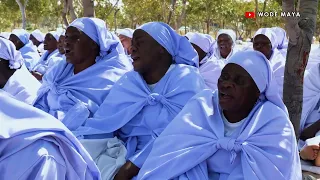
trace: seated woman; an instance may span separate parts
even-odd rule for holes
[[[225,180],[234,179],[251,180],[256,179],[301,180],[301,169],[294,130],[288,116],[287,109],[278,94],[276,85],[272,77],[272,71],[269,63],[262,53],[255,51],[246,51],[234,54],[222,71],[218,84],[218,91],[205,90],[191,99],[182,110],[157,139],[150,154],[138,175],[138,180],[151,179],[156,179]]]
[[[277,37],[276,35],[271,28],[261,28],[255,33],[253,41],[253,46],[254,50],[259,51],[264,54],[269,61],[270,61],[274,76],[278,85],[278,88],[280,97],[284,96],[283,95],[283,89],[284,75],[285,63],[285,59],[281,53],[277,50]]]
[[[52,31],[46,34],[44,42],[44,50],[46,50],[44,54],[41,57],[39,61],[35,66],[32,71],[32,75],[40,81],[41,81],[44,74],[57,63],[63,60],[62,56],[59,52],[58,47],[58,41],[60,37],[60,33]]]
[[[19,51],[17,51],[15,45],[10,41],[4,38],[0,38],[0,88],[8,93],[16,99],[31,105],[33,104],[37,96],[37,92],[41,85],[30,73],[24,64],[24,60]]]
[[[16,49],[20,51],[22,55],[23,59],[24,57],[26,67],[30,70],[37,64],[40,58],[39,54],[38,53],[37,48],[29,39],[29,34],[26,30],[22,29],[14,29],[11,34],[9,40],[13,42],[16,47]]]
[[[134,30],[129,28],[125,28],[125,29],[120,30],[118,34],[119,34],[118,36],[125,50],[125,53],[130,56],[132,52],[131,51],[131,44],[132,38],[134,31]]]
[[[25,104],[14,99],[8,94],[0,89],[0,122],[1,126],[0,131],[0,169],[1,179],[26,179],[30,180],[41,179],[55,179],[60,180],[67,179],[100,180],[100,174],[98,169],[89,155],[80,143],[64,125],[56,119],[46,113],[31,106]]]
[[[225,60],[227,60],[236,52],[235,48],[236,34],[233,30],[229,29],[222,29],[218,31],[217,36],[216,43],[214,47],[215,48],[214,53],[215,58],[219,60],[223,60],[226,62]]]
[[[29,39],[30,39],[37,48],[40,55],[41,57],[44,52],[44,47],[43,43],[45,36],[39,29],[34,30],[31,34]]]
[[[179,112],[190,98],[205,88],[205,84],[198,70],[198,55],[186,38],[177,34],[171,27],[164,23],[158,22],[151,22],[143,25],[134,32],[132,43],[132,55],[134,70],[125,74],[113,87],[109,94],[92,119],[87,120],[85,126],[91,127],[112,134],[113,132],[126,143],[127,153],[127,162],[120,169],[115,178],[116,180],[121,179],[130,179],[137,175],[140,167],[142,166],[150,151],[154,140]]]
[[[104,21],[96,18],[78,18],[67,28],[65,40],[66,61],[61,61],[55,66],[44,76],[42,85],[38,93],[38,97],[34,106],[52,115],[64,123],[71,131],[75,131],[90,117],[94,114],[108,94],[114,83],[124,74],[132,69],[132,65],[125,55],[118,53],[117,47],[121,46],[120,42],[112,39],[109,35]],[[85,132],[90,134],[90,130],[84,130]],[[76,134],[81,138],[83,134]]]
[[[210,35],[206,34],[196,33],[190,33],[186,35],[188,37],[189,41],[197,52],[199,57],[199,69],[200,73],[204,79],[205,82],[207,87],[213,90],[217,90],[217,85],[218,79],[225,64],[222,60],[214,59],[213,60],[214,52],[214,43],[215,43],[213,39]]]
[[[320,105],[320,88],[319,84],[320,76],[320,63],[312,68],[305,72],[303,92],[303,106],[301,118],[300,123],[300,141],[299,139],[300,157],[304,160],[313,161],[313,165],[320,166],[320,155],[319,151],[320,137],[320,111],[319,113]]]

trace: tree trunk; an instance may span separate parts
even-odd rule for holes
[[[64,6],[63,4],[64,7],[62,11],[62,15],[61,13],[63,21],[66,27],[70,26],[69,25],[68,18],[67,20],[68,8],[68,2],[67,1],[69,0],[64,0]]]
[[[25,0],[23,5],[20,0],[16,0],[17,3],[21,12],[22,18],[22,28],[25,29],[26,29],[26,13],[25,11],[28,1],[29,0]]]
[[[255,13],[258,13],[258,7],[259,3],[258,0],[255,0]],[[259,21],[258,22],[258,17],[256,17],[255,20],[257,27],[260,28]]]
[[[294,127],[297,139],[299,139],[299,131],[302,108],[303,98],[303,86],[304,72],[307,64],[313,36],[316,24],[316,20],[318,8],[318,0],[301,0],[300,3],[300,13],[301,17],[294,18],[290,17],[285,18],[286,27],[289,38],[288,50],[286,60],[285,71],[284,76],[283,99],[288,109],[290,119]],[[290,12],[294,11],[294,0],[283,0],[282,2],[283,12]]]
[[[93,17],[95,16],[94,7],[94,0],[82,0],[82,4],[84,12],[84,17]]]
[[[187,0],[182,0],[183,5],[182,10],[182,11],[177,22],[177,28],[180,28],[183,20],[184,17],[185,19],[186,13],[186,6]]]
[[[176,1],[177,0],[171,0],[171,6],[168,18],[167,23],[168,24],[170,25],[170,22],[172,18],[172,16],[174,16],[175,7]]]
[[[262,12],[265,12],[267,3],[267,0],[264,0],[263,8]],[[263,18],[263,22],[262,20],[263,24],[263,26],[265,26],[265,22]]]
[[[115,32],[117,29],[117,14],[120,9],[116,9],[114,15],[114,20]]]
[[[110,10],[106,15],[105,17],[108,17],[117,6],[118,6],[119,0],[116,1],[116,2]]]
[[[67,1],[68,5],[68,9],[71,17],[71,21],[75,21],[73,20],[77,19],[77,16],[74,9],[73,0],[64,0]]]

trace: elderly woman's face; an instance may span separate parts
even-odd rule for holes
[[[67,62],[68,62],[74,65],[79,64],[81,64],[87,60],[93,53],[91,52],[95,49],[99,49],[99,46],[84,33],[75,27],[69,26],[66,31],[64,47],[65,49],[65,54]]]
[[[58,49],[60,54],[65,54],[64,46],[65,36],[61,35],[59,38],[58,45]]]
[[[267,60],[268,59],[271,57],[272,51],[272,45],[268,37],[264,35],[260,34],[261,35],[258,35],[254,38],[253,43],[253,49],[262,53],[266,56]]]
[[[15,70],[10,69],[9,66],[9,61],[5,60],[4,60],[0,58],[0,89],[2,89],[4,87],[8,80],[12,75],[15,71]]]
[[[44,40],[44,50],[46,50],[53,51],[57,49],[57,45],[58,43],[57,41],[52,34],[48,33],[47,33]]]
[[[254,81],[247,71],[240,66],[236,64],[227,64],[223,69],[220,77],[218,81],[219,103],[222,109],[228,111],[234,112],[238,112],[242,110],[242,109],[246,110],[254,105],[260,93]]]
[[[229,35],[225,34],[221,34],[220,36],[219,34],[217,41],[218,47],[220,51],[221,56],[225,58],[229,55],[232,49],[233,42],[231,37]]]
[[[23,43],[16,35],[12,34],[11,34],[9,38],[10,41],[14,43],[13,44],[16,46],[16,50],[22,49],[21,48],[25,45]]]
[[[144,31],[140,29],[134,31],[132,42],[132,53],[131,58],[132,56],[133,62],[134,70],[142,74],[146,73],[148,70],[154,67],[159,63],[162,63],[157,61],[161,55],[160,51],[161,51],[162,46],[147,33]]]

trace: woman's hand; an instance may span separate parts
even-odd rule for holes
[[[127,161],[120,169],[118,173],[116,175],[114,179],[115,180],[130,180],[139,173],[140,168],[139,168],[130,161]]]
[[[31,73],[37,80],[41,81],[43,76],[43,75],[38,72],[34,71],[31,72]]]

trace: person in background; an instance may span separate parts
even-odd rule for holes
[[[122,180],[134,178],[138,173],[149,153],[156,138],[179,112],[190,98],[205,88],[205,84],[199,72],[198,68],[199,60],[196,52],[186,38],[177,34],[169,25],[159,22],[149,22],[136,29],[133,35],[132,44],[132,55],[134,71],[127,72],[112,88],[109,94],[93,117],[87,120],[85,126],[100,130],[118,138],[124,141],[127,150],[126,157],[126,162],[116,173],[115,180]]]
[[[59,52],[58,47],[58,42],[61,34],[58,32],[52,31],[48,33],[47,33],[45,37],[44,44],[45,53],[42,55],[39,61],[35,66],[31,72],[34,77],[40,81],[42,81],[42,78],[45,73],[56,64],[61,61],[63,60],[62,56]]]
[[[37,29],[33,31],[30,36],[30,40],[32,41],[35,46],[37,46],[38,51],[40,55],[41,56],[42,56],[45,50],[44,49],[44,45],[43,43],[45,36],[39,29]]]
[[[228,180],[232,179],[251,180],[255,179],[302,180],[302,174],[295,133],[286,108],[278,93],[277,85],[273,78],[270,64],[262,53],[255,51],[236,52],[230,59],[222,71],[218,84],[218,91],[205,90],[193,97],[176,117],[160,135],[156,140],[149,156],[139,172],[137,180],[172,179],[197,180]]]
[[[131,55],[132,51],[131,50],[131,43],[133,35],[134,30],[129,28],[126,28],[121,30],[117,33],[119,34],[118,36],[124,48],[127,55]]]
[[[66,127],[58,120],[48,114],[29,105],[27,105],[13,98],[7,93],[0,89],[0,122],[1,126],[0,131],[0,169],[1,179],[12,180],[10,179],[33,180],[61,180],[68,179],[73,180],[77,179],[88,180],[101,180],[99,171],[93,160],[80,143]]]
[[[213,60],[214,52],[214,48],[215,42],[213,38],[209,35],[208,34],[194,33],[190,33],[186,35],[189,39],[189,41],[197,52],[199,57],[199,71],[205,82],[207,87],[213,90],[213,91],[217,89],[217,85],[218,79],[225,64],[222,60],[218,59]]]
[[[30,73],[24,64],[24,60],[20,52],[16,50],[15,45],[10,41],[6,39],[0,37],[0,88],[8,93],[16,99],[31,105],[33,104],[37,96],[37,92],[41,85]]]
[[[236,43],[236,34],[233,30],[229,29],[220,29],[217,34],[216,45],[214,46],[215,48],[214,54],[216,58],[217,59],[228,60],[232,55],[232,54],[236,52],[234,48]]]
[[[26,67],[30,70],[37,64],[40,58],[40,56],[37,50],[37,48],[29,39],[30,34],[25,30],[23,29],[17,29],[13,30],[10,36],[9,40],[13,42],[16,47],[16,49],[20,51],[22,55],[23,59],[24,57]]]
[[[270,28],[261,28],[255,33],[253,41],[253,49],[262,53],[263,53],[270,62],[278,87],[280,97],[283,97],[283,87],[284,75],[285,63],[285,59],[282,54],[278,51],[277,46],[277,37],[273,30]]]
[[[288,45],[288,39],[286,35],[286,31],[283,29],[279,27],[273,27],[272,29],[276,35],[277,39],[277,48],[281,54],[282,54],[285,59],[286,57]]]

